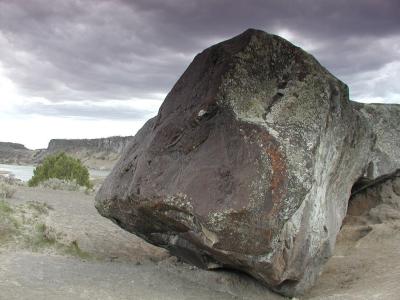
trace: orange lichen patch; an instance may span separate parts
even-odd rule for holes
[[[267,157],[270,170],[260,170],[267,175],[264,182],[266,190],[263,192],[262,197],[258,198],[251,204],[252,209],[245,208],[233,211],[227,214],[224,219],[224,224],[230,224],[230,227],[219,233],[220,239],[212,248],[238,252],[248,255],[263,255],[272,249],[270,244],[278,226],[279,220],[275,222],[279,212],[286,203],[285,199],[287,192],[289,177],[288,179],[287,162],[285,156],[280,150],[279,144],[274,137],[266,131],[248,123],[241,123],[240,128],[243,132],[244,140],[258,141],[249,145],[250,149],[258,148],[262,155]],[[229,229],[232,227],[236,228],[237,232],[243,234],[243,237],[239,244],[237,237],[229,235]],[[261,164],[257,164],[259,168],[264,168],[268,166]],[[253,244],[253,240],[259,240],[259,243]],[[247,197],[242,200],[248,200]]]
[[[263,234],[262,235],[264,239],[264,240],[269,241],[272,239],[272,230],[270,229],[265,229],[267,230],[263,230]]]
[[[270,178],[266,179],[270,181],[266,185],[270,187],[269,194],[272,196],[266,197],[263,207],[265,208],[262,212],[263,217],[272,215],[278,212],[284,203],[284,199],[287,193],[288,180],[287,164],[285,156],[280,150],[278,141],[267,131],[251,124],[246,124],[248,135],[253,135],[252,139],[258,140],[259,144],[266,155],[269,158],[272,170]],[[270,201],[273,203],[268,203]]]
[[[271,161],[272,171],[272,178],[270,184],[273,206],[271,212],[268,212],[268,215],[276,213],[279,209],[283,203],[284,197],[286,196],[287,190],[288,176],[287,169],[286,160],[284,156],[279,149],[279,145],[275,138],[267,132],[263,132],[259,134],[263,145],[265,145],[265,151]]]

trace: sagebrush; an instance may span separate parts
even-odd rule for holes
[[[89,172],[87,168],[83,165],[79,159],[76,159],[63,153],[59,153],[53,155],[47,156],[42,163],[42,164],[35,168],[34,172],[34,176],[29,180],[28,185],[32,187],[37,186],[41,183],[53,178],[75,182],[79,185],[91,189],[93,184],[90,181]]]
[[[0,199],[11,198],[12,198],[16,191],[17,190],[10,185],[3,182],[0,182]]]
[[[65,180],[56,178],[52,178],[39,183],[39,187],[57,190],[78,191],[85,190],[85,187],[81,186],[82,185],[77,184],[76,180]]]

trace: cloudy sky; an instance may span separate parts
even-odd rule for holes
[[[50,138],[89,138],[116,135],[133,135],[148,118],[155,115],[166,94],[197,53],[210,45],[238,34],[249,28],[256,28],[280,35],[309,51],[334,74],[347,83],[354,101],[400,103],[400,0],[394,0],[142,0],[0,0],[0,141],[20,142],[31,148],[45,148]]]

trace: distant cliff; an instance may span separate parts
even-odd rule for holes
[[[49,143],[48,148],[44,151],[38,154],[35,158],[36,163],[40,162],[45,156],[59,152],[64,152],[76,158],[79,158],[87,167],[95,169],[111,169],[114,165],[121,155],[123,150],[132,138],[132,136],[125,137],[115,136],[114,137],[91,139],[52,139]]]
[[[87,167],[95,169],[111,169],[122,154],[122,152],[125,147],[133,137],[132,136],[124,137],[117,136],[113,137],[92,139],[53,139],[50,141],[47,149],[35,150],[27,149],[24,145],[4,142],[0,142],[0,163],[15,164],[35,164],[39,163],[48,155],[60,152],[64,152],[76,158],[79,158]]]
[[[126,137],[114,136],[114,137],[94,139],[52,139],[49,143],[47,150],[49,152],[60,152],[58,151],[72,152],[85,150],[89,150],[95,152],[103,152],[121,154],[124,148],[129,141],[133,137]]]

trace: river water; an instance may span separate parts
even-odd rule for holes
[[[13,174],[15,178],[19,179],[23,181],[27,181],[32,178],[33,174],[33,169],[34,171],[35,167],[36,166],[26,165],[23,166],[17,165],[0,164],[0,172],[3,171]],[[111,171],[101,170],[93,170],[89,169],[90,176],[93,177],[106,177],[110,172]]]

